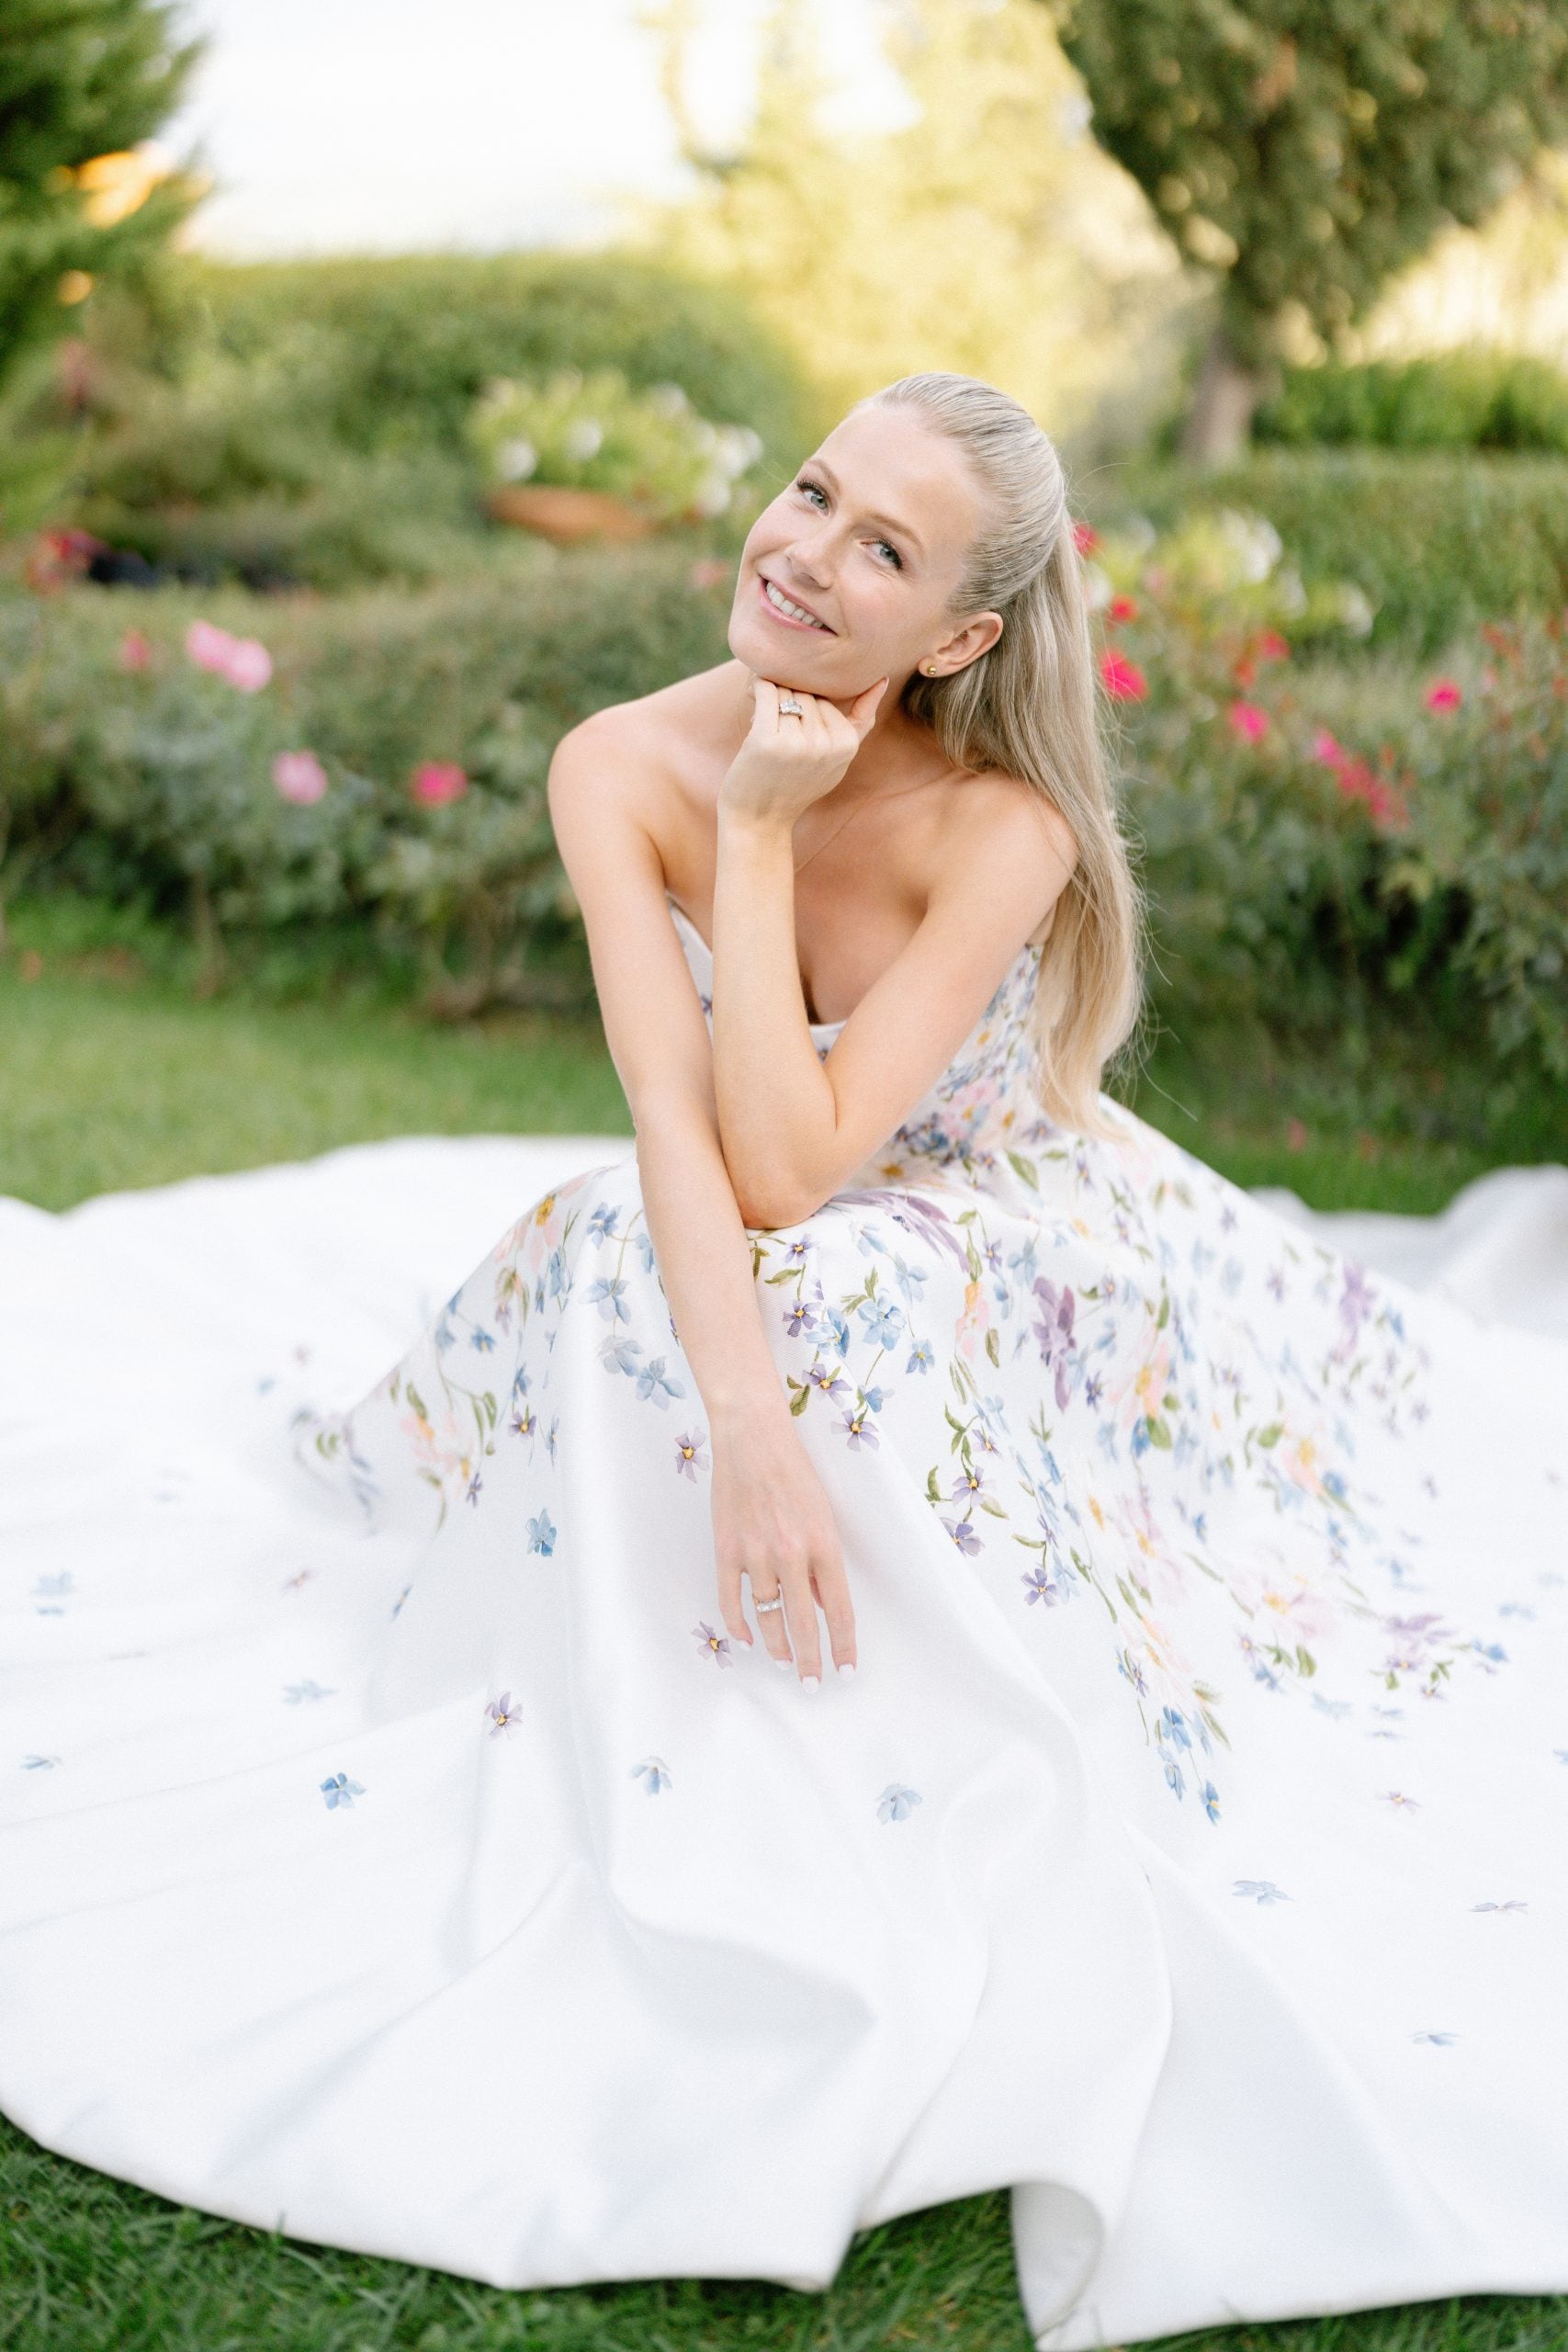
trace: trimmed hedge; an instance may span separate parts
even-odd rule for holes
[[[1279,533],[1304,580],[1351,580],[1373,607],[1368,646],[1427,656],[1484,620],[1553,611],[1568,602],[1568,461],[1549,457],[1420,451],[1263,449],[1238,465],[1199,474],[1177,465],[1130,465],[1120,472],[1106,469],[1083,483],[1079,503],[1091,520],[1109,529],[1139,514],[1162,533],[1198,513],[1234,509],[1261,514]]]
[[[1354,444],[1393,447],[1534,450],[1568,454],[1568,377],[1546,359],[1496,349],[1472,348],[1401,362],[1377,361],[1356,366],[1334,363],[1287,370],[1279,392],[1261,406],[1253,423],[1256,440],[1297,446]]]

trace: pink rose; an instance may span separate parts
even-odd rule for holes
[[[223,673],[234,640],[228,632],[209,622],[197,620],[191,624],[185,640],[187,656],[196,666],[217,674]]]
[[[271,771],[272,781],[279,796],[290,803],[302,806],[314,804],[323,797],[328,787],[328,777],[320,759],[310,750],[279,752],[273,762]]]
[[[453,762],[433,761],[423,763],[415,770],[411,786],[412,797],[423,806],[442,806],[457,801],[466,795],[469,787],[469,780],[461,766]]]
[[[1457,682],[1448,677],[1440,677],[1433,682],[1427,691],[1425,700],[1427,707],[1435,712],[1446,712],[1458,708],[1463,700],[1462,692]]]
[[[1146,695],[1147,685],[1145,674],[1137,665],[1118,653],[1107,651],[1101,655],[1100,665],[1100,675],[1107,693],[1114,700],[1141,700]]]
[[[200,620],[192,623],[185,639],[188,658],[197,666],[223,678],[239,691],[249,693],[261,690],[269,683],[274,669],[269,652],[256,639],[238,639],[213,624]]]
[[[1234,732],[1246,741],[1255,742],[1268,731],[1269,721],[1267,712],[1258,705],[1245,700],[1237,700],[1231,705],[1227,712],[1227,720]]]
[[[1335,769],[1341,767],[1349,757],[1328,729],[1319,727],[1314,733],[1312,749],[1312,755],[1314,761]]]
[[[239,691],[249,693],[259,691],[267,685],[273,674],[273,663],[267,649],[256,639],[231,639],[227,660],[220,673]]]

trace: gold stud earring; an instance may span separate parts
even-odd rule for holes
[[[929,677],[936,675],[934,663],[927,662],[920,664],[922,674]]]

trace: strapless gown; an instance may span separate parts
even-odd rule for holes
[[[873,1161],[810,1219],[753,1236],[757,1299],[780,1377],[843,1535],[862,1665],[813,1695],[726,1639],[715,1601],[708,1426],[661,1282],[626,1138],[410,1143],[0,1223],[9,1319],[0,1486],[0,2109],[48,2147],[220,2216],[513,2287],[687,2274],[826,2286],[856,2229],[949,2198],[1010,2184],[1021,2295],[1040,2343],[1067,2352],[1192,2327],[1494,2290],[1568,2292],[1568,1175],[1491,1179],[1439,1228],[1366,1228],[1413,1280],[1378,1273],[1337,1228],[1245,1194],[1123,1112],[1111,1141],[1081,1141],[1043,1120],[1024,1084],[1034,953],[1024,951],[950,1069]],[[700,993],[711,976],[702,940],[674,914]]]

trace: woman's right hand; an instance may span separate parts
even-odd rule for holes
[[[757,1618],[763,1642],[777,1666],[795,1668],[804,1689],[817,1690],[823,1668],[817,1608],[826,1618],[832,1661],[840,1672],[853,1672],[856,1657],[854,1621],[839,1536],[828,1498],[787,1411],[772,1402],[711,1427],[713,1520],[720,1610],[730,1638],[749,1647],[754,1640],[742,1606],[742,1577],[750,1581],[753,1605],[779,1596],[784,1608],[762,1611]]]

